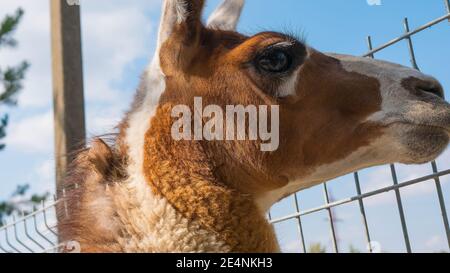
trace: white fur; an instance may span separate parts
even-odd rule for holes
[[[290,96],[295,95],[297,91],[297,85],[299,80],[299,76],[301,68],[301,66],[293,72],[287,79],[285,79],[283,84],[281,84],[278,90],[278,94],[277,95],[281,98],[287,97]],[[307,47],[307,52],[306,59],[310,58],[311,48]],[[283,42],[278,44],[279,45],[284,45],[282,44],[291,45],[291,43],[289,42]]]
[[[267,212],[270,207],[283,198],[293,193],[319,184],[349,173],[372,166],[384,164],[386,161],[394,161],[394,158],[386,158],[386,155],[391,155],[393,150],[399,149],[398,145],[390,140],[388,136],[385,136],[378,139],[370,145],[360,148],[345,158],[336,162],[319,166],[303,177],[293,178],[285,187],[263,194],[257,198],[257,203],[259,207],[263,212]]]
[[[291,74],[288,78],[283,81],[285,82],[279,86],[278,91],[278,97],[282,98],[297,94],[296,93],[297,85],[299,77],[299,74],[300,68],[299,68]]]
[[[138,234],[143,237],[132,236],[123,238],[122,245],[126,245],[126,251],[133,252],[141,250],[164,252],[220,252],[229,251],[228,247],[217,239],[215,235],[207,231],[201,229],[197,223],[188,222],[173,208],[165,198],[153,194],[144,175],[143,168],[145,134],[150,128],[150,122],[156,111],[160,97],[165,90],[165,77],[160,67],[160,60],[159,53],[161,46],[169,37],[175,24],[186,19],[184,1],[176,0],[166,0],[164,4],[157,50],[145,78],[147,89],[143,95],[143,101],[138,108],[129,116],[129,126],[127,130],[125,139],[129,149],[130,162],[127,170],[129,177],[124,186],[118,184],[114,189],[117,202],[125,203],[117,207],[128,209],[118,211],[120,220],[130,234]]]
[[[427,110],[431,110],[429,104],[418,102],[416,98],[407,90],[401,84],[403,80],[412,77],[426,81],[437,82],[437,80],[416,70],[399,65],[384,61],[376,60],[369,58],[357,57],[344,55],[330,54],[330,56],[339,59],[344,69],[350,72],[354,72],[378,79],[380,86],[382,101],[382,106],[380,111],[375,113],[368,118],[369,121],[379,122],[387,125],[395,122],[408,120],[413,122],[417,120],[417,116],[423,115]]]
[[[186,0],[176,0],[175,2],[173,1],[169,1],[174,3],[176,12],[176,20],[178,24],[180,24],[186,20],[188,14],[187,9],[187,5]],[[168,2],[167,0],[166,2]]]
[[[120,219],[130,234],[138,234],[143,237],[132,236],[123,238],[121,243],[127,252],[135,252],[141,250],[157,252],[224,252],[229,250],[225,244],[217,239],[215,235],[204,230],[196,223],[189,222],[185,219],[162,197],[153,194],[143,172],[144,144],[145,134],[150,128],[150,121],[155,113],[159,98],[165,89],[165,78],[155,61],[150,68],[147,76],[149,89],[145,97],[144,102],[138,110],[130,116],[129,125],[126,136],[126,140],[129,148],[129,156],[130,160],[128,168],[129,179],[125,185],[116,187],[116,199],[124,203],[117,207],[129,209],[118,211]]]
[[[207,24],[209,28],[231,31],[236,30],[237,25],[244,5],[244,0],[224,0],[220,6],[213,12],[208,20]]]
[[[156,54],[155,53],[153,65],[155,62],[159,67],[159,52],[162,44],[168,39],[177,23],[178,25],[185,21],[187,17],[186,2],[183,0],[164,0],[161,16],[162,16],[160,23]]]
[[[366,121],[388,124],[401,120],[417,120],[417,117],[424,116],[424,112],[430,111],[430,105],[425,103],[418,102],[410,92],[403,87],[401,83],[403,79],[413,77],[429,81],[436,81],[431,77],[427,76],[418,71],[392,63],[367,58],[333,54],[328,54],[340,61],[344,69],[349,72],[355,72],[370,77],[375,78],[379,81],[382,100],[381,110],[371,115]],[[286,187],[264,194],[256,199],[261,210],[266,211],[276,202],[282,198],[292,193],[329,180],[342,175],[367,167],[382,164],[386,162],[391,162],[398,161],[398,154],[402,154],[405,148],[396,141],[394,136],[390,135],[393,132],[387,131],[384,136],[379,138],[369,146],[362,147],[345,158],[331,164],[318,166],[304,177],[293,178]],[[291,77],[280,89],[281,94],[289,94],[296,79]],[[391,151],[398,151],[396,158],[386,158],[386,155],[396,155]]]

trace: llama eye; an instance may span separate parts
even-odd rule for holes
[[[261,56],[257,59],[257,66],[263,71],[271,73],[282,73],[286,72],[291,68],[292,62],[292,58],[290,54],[284,50],[280,49],[275,49],[267,52]]]

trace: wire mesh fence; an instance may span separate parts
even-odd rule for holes
[[[49,203],[42,202],[39,207],[34,207],[33,212],[27,215],[24,213],[18,216],[14,215],[9,221],[4,222],[2,227],[0,229],[0,252],[11,253],[34,253],[39,252],[43,253],[48,252],[57,252],[58,248],[57,241],[57,225],[55,211],[57,200]],[[19,220],[15,218],[20,217]]]
[[[394,192],[401,224],[403,238],[407,253],[412,253],[411,242],[404,210],[400,189],[421,183],[429,183],[429,181],[434,181],[436,194],[438,199],[442,221],[445,230],[448,249],[450,251],[450,230],[447,212],[441,182],[441,178],[450,174],[450,169],[439,171],[436,162],[431,162],[431,168],[432,172],[428,175],[400,183],[397,175],[396,166],[392,164],[389,166],[391,173],[392,181],[392,185],[362,194],[361,185],[359,177],[359,173],[354,173],[354,182],[357,195],[349,198],[330,202],[330,194],[326,183],[323,184],[324,205],[303,211],[299,210],[300,205],[300,201],[296,193],[294,197],[296,213],[274,219],[268,214],[272,224],[276,224],[295,219],[300,239],[301,250],[307,253],[302,223],[302,217],[308,215],[324,211],[326,211],[328,219],[333,251],[337,253],[339,250],[335,227],[335,221],[332,209],[353,202],[357,202],[361,216],[361,225],[363,225],[367,247],[369,252],[377,252],[374,248],[374,243],[371,239],[371,234],[369,229],[364,199],[388,192]],[[373,48],[371,35],[367,37],[368,52],[362,56],[375,59],[375,54],[400,42],[406,41],[412,67],[419,70],[414,49],[412,37],[421,32],[440,23],[450,20],[450,4],[449,0],[444,0],[446,10],[446,14],[429,22],[418,28],[411,31],[410,28],[408,18],[405,18],[403,23],[405,33],[398,37],[376,48]]]
[[[307,252],[305,232],[303,232],[302,217],[321,212],[327,213],[333,252],[340,252],[336,232],[336,219],[334,219],[333,209],[351,203],[357,203],[369,252],[376,252],[376,247],[373,243],[368,223],[368,218],[364,201],[368,198],[390,192],[394,192],[405,246],[408,253],[412,252],[411,243],[400,190],[417,184],[434,182],[436,195],[439,203],[440,213],[445,231],[448,247],[450,251],[450,229],[445,201],[441,183],[442,178],[450,175],[450,169],[439,170],[436,162],[431,162],[431,174],[403,182],[399,182],[396,165],[389,165],[392,181],[392,185],[380,188],[363,193],[361,189],[360,173],[354,173],[353,178],[356,195],[348,198],[332,201],[327,182],[321,186],[324,197],[325,204],[308,210],[301,210],[301,202],[297,194],[293,195],[296,213],[272,219],[270,212],[268,217],[274,225],[295,219],[300,238],[299,243],[303,252]],[[32,213],[19,215],[15,215],[0,226],[0,253],[36,253],[59,252],[63,250],[67,252],[76,251],[78,247],[75,242],[58,243],[57,219],[55,210],[58,203],[64,205],[64,199],[48,202],[44,202],[39,206],[34,208]],[[408,19],[404,19],[404,34],[378,47],[373,48],[371,36],[367,37],[368,51],[363,57],[375,58],[375,54],[400,42],[406,42],[408,47],[411,65],[414,69],[419,69],[414,51],[413,36],[433,26],[450,20],[450,0],[444,0],[446,10],[446,14],[433,20],[414,30],[410,30]],[[446,168],[450,166],[442,166]]]

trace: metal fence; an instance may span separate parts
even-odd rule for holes
[[[314,208],[302,211],[300,209],[300,203],[297,194],[294,195],[294,200],[296,213],[275,219],[274,220],[269,212],[269,218],[272,224],[276,224],[295,219],[300,237],[300,244],[303,252],[307,252],[302,224],[302,217],[308,215],[324,211],[327,212],[332,243],[334,252],[339,252],[338,244],[335,227],[335,222],[332,209],[347,204],[354,202],[358,203],[366,240],[369,252],[374,251],[365,208],[363,199],[389,192],[395,192],[396,199],[402,230],[405,246],[408,253],[412,253],[411,243],[404,211],[400,189],[420,183],[429,183],[430,180],[435,182],[436,191],[442,216],[442,223],[445,229],[447,244],[450,251],[450,230],[448,218],[441,182],[441,178],[450,174],[450,169],[443,171],[439,171],[436,162],[432,162],[431,165],[432,174],[401,183],[400,184],[398,179],[395,165],[390,165],[392,180],[393,185],[365,193],[362,193],[361,186],[358,173],[354,173],[354,181],[357,195],[349,198],[330,202],[330,194],[326,183],[323,184],[323,193],[325,201],[324,205]],[[446,10],[446,14],[429,22],[411,32],[408,21],[408,17],[404,19],[404,28],[405,34],[398,37],[376,48],[373,48],[371,36],[367,37],[368,52],[362,56],[375,59],[375,54],[400,42],[406,41],[408,48],[412,67],[419,70],[416,59],[412,37],[417,34],[431,27],[443,22],[450,21],[450,0],[444,0]]]
[[[14,215],[10,221],[5,221],[0,229],[0,253],[40,253],[57,252],[61,246],[58,245],[57,234],[57,226],[55,209],[58,201],[48,202],[42,202],[40,206],[33,208],[33,212],[29,214],[22,213],[17,220]]]
[[[302,217],[316,213],[326,211],[328,216],[331,237],[334,252],[338,252],[338,242],[336,237],[335,222],[332,209],[350,203],[357,202],[358,204],[367,243],[369,252],[373,252],[371,237],[364,203],[364,199],[388,192],[395,192],[396,199],[405,246],[408,253],[412,252],[400,189],[421,183],[429,183],[428,181],[434,181],[442,217],[442,223],[445,229],[447,243],[450,250],[450,229],[441,182],[441,178],[450,174],[450,169],[439,171],[436,163],[432,161],[431,166],[432,174],[408,181],[399,183],[395,165],[390,165],[392,180],[392,185],[362,194],[358,172],[354,174],[354,182],[357,195],[352,197],[335,201],[330,201],[330,194],[326,183],[322,184],[325,204],[318,207],[306,210],[300,210],[300,203],[296,193],[294,197],[296,213],[282,217],[274,219],[269,214],[269,218],[272,224],[276,224],[295,219],[300,236],[299,240],[303,251],[307,251],[302,224]],[[57,204],[64,200],[55,200],[47,203],[43,202],[39,207],[34,208],[32,213],[26,215],[14,216],[0,228],[0,253],[23,253],[58,252],[62,249],[76,251],[77,247],[74,242],[63,244],[58,243],[57,236],[57,224],[55,210]],[[405,34],[386,43],[374,49],[370,35],[367,40],[369,51],[362,56],[373,58],[375,54],[393,45],[403,41],[407,42],[412,67],[419,69],[416,60],[412,38],[415,35],[433,26],[446,21],[450,21],[450,0],[444,0],[446,8],[446,14],[414,30],[410,30],[407,17],[404,21]]]

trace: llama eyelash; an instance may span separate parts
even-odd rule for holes
[[[282,31],[282,33],[283,33],[289,38],[294,42],[299,42],[305,45],[305,46],[308,44],[307,39],[307,35],[305,30],[301,28],[300,28],[297,30],[291,30],[294,28],[287,28]]]

